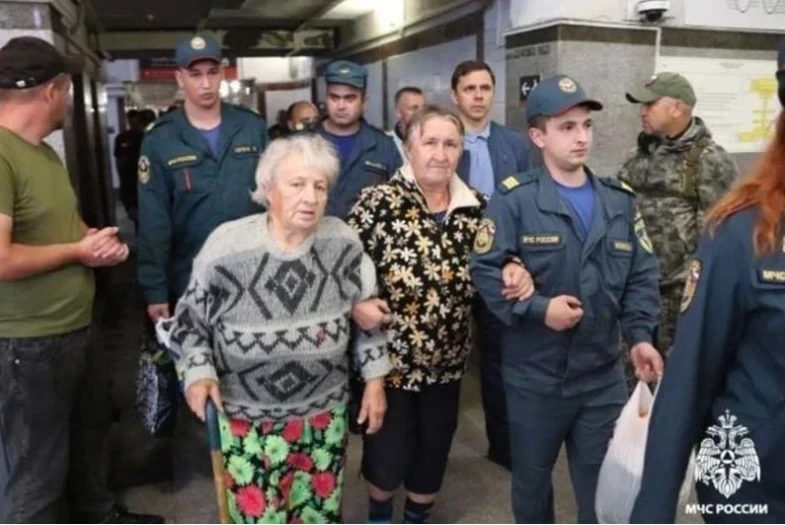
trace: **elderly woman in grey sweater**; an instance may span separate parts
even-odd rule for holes
[[[275,140],[262,157],[257,172],[257,190],[252,197],[269,211],[219,226],[207,240],[194,263],[191,281],[177,306],[170,334],[190,407],[202,420],[207,397],[223,410],[221,429],[230,514],[235,522],[339,522],[347,436],[348,377],[351,357],[366,383],[359,420],[373,433],[380,428],[385,410],[384,377],[390,368],[384,331],[361,332],[349,351],[352,309],[358,306],[381,313],[372,299],[376,286],[375,270],[356,233],[337,218],[323,217],[329,193],[340,164],[330,144],[314,134]]]

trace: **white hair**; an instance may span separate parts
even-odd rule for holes
[[[307,166],[325,175],[327,179],[328,189],[334,184],[340,168],[340,162],[334,148],[330,142],[316,134],[297,134],[290,137],[276,139],[270,143],[259,161],[255,177],[257,188],[251,196],[254,201],[269,208],[269,200],[266,193],[273,185],[280,163],[291,155],[300,155]]]

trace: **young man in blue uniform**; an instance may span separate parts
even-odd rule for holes
[[[512,498],[516,522],[554,523],[552,470],[562,444],[566,442],[572,482],[579,508],[579,523],[596,522],[594,503],[598,473],[627,394],[620,357],[620,331],[632,347],[632,359],[640,378],[653,381],[662,370],[661,357],[651,343],[659,312],[657,260],[636,209],[634,195],[614,179],[598,178],[585,166],[592,144],[592,110],[601,110],[602,104],[588,98],[578,83],[565,75],[545,79],[530,95],[527,105],[530,139],[542,153],[544,166],[505,178],[491,198],[485,218],[478,231],[471,268],[472,278],[491,311],[507,325],[502,334],[503,372],[510,427],[512,470]],[[506,262],[520,258],[532,276],[538,291],[527,300],[516,302],[503,299],[501,271]]]
[[[525,137],[491,120],[490,113],[493,106],[495,87],[495,76],[492,69],[483,61],[470,60],[457,64],[451,79],[451,97],[466,131],[464,138],[464,151],[457,169],[458,175],[467,183],[489,197],[493,194],[495,189],[506,176],[528,170],[530,166],[529,145]],[[501,347],[497,335],[502,328],[499,319],[490,312],[482,300],[478,300],[474,312],[477,324],[481,370],[481,389],[488,444],[488,459],[506,468],[510,468],[510,451],[507,412],[501,372]]]
[[[260,207],[251,201],[250,194],[255,188],[255,173],[259,157],[267,144],[267,130],[264,120],[253,111],[223,103],[220,98],[219,89],[223,76],[220,45],[211,38],[196,36],[180,43],[176,48],[177,81],[184,94],[185,103],[183,108],[171,111],[157,121],[146,133],[138,165],[139,195],[138,278],[147,304],[148,315],[154,321],[170,315],[170,303],[181,295],[190,277],[192,262],[208,235],[221,223],[262,211]]]
[[[363,119],[363,113],[367,100],[367,72],[364,67],[350,61],[340,60],[329,63],[324,73],[327,86],[327,99],[326,104],[327,118],[316,127],[316,132],[333,143],[340,157],[341,169],[338,177],[331,190],[326,213],[344,219],[354,204],[361,190],[369,186],[388,180],[402,164],[402,159],[393,141],[385,132],[370,125]]]

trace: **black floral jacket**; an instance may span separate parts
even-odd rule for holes
[[[450,185],[451,202],[441,225],[431,214],[407,164],[386,183],[362,191],[346,222],[358,232],[366,250],[376,265],[382,297],[391,307],[394,319],[390,329],[392,336],[388,349],[394,367],[387,377],[388,386],[419,392],[423,385],[441,384],[459,380],[463,375],[472,344],[470,334],[471,307],[476,291],[470,279],[469,265],[474,239],[485,205],[484,198],[454,175]]]

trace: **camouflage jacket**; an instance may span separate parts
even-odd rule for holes
[[[619,179],[631,186],[636,193],[641,213],[659,261],[663,286],[684,284],[689,259],[696,248],[706,210],[728,190],[736,175],[736,169],[728,153],[712,139],[709,131],[701,119],[696,117],[688,130],[679,138],[662,140],[641,133],[636,153],[625,162],[618,175]]]

